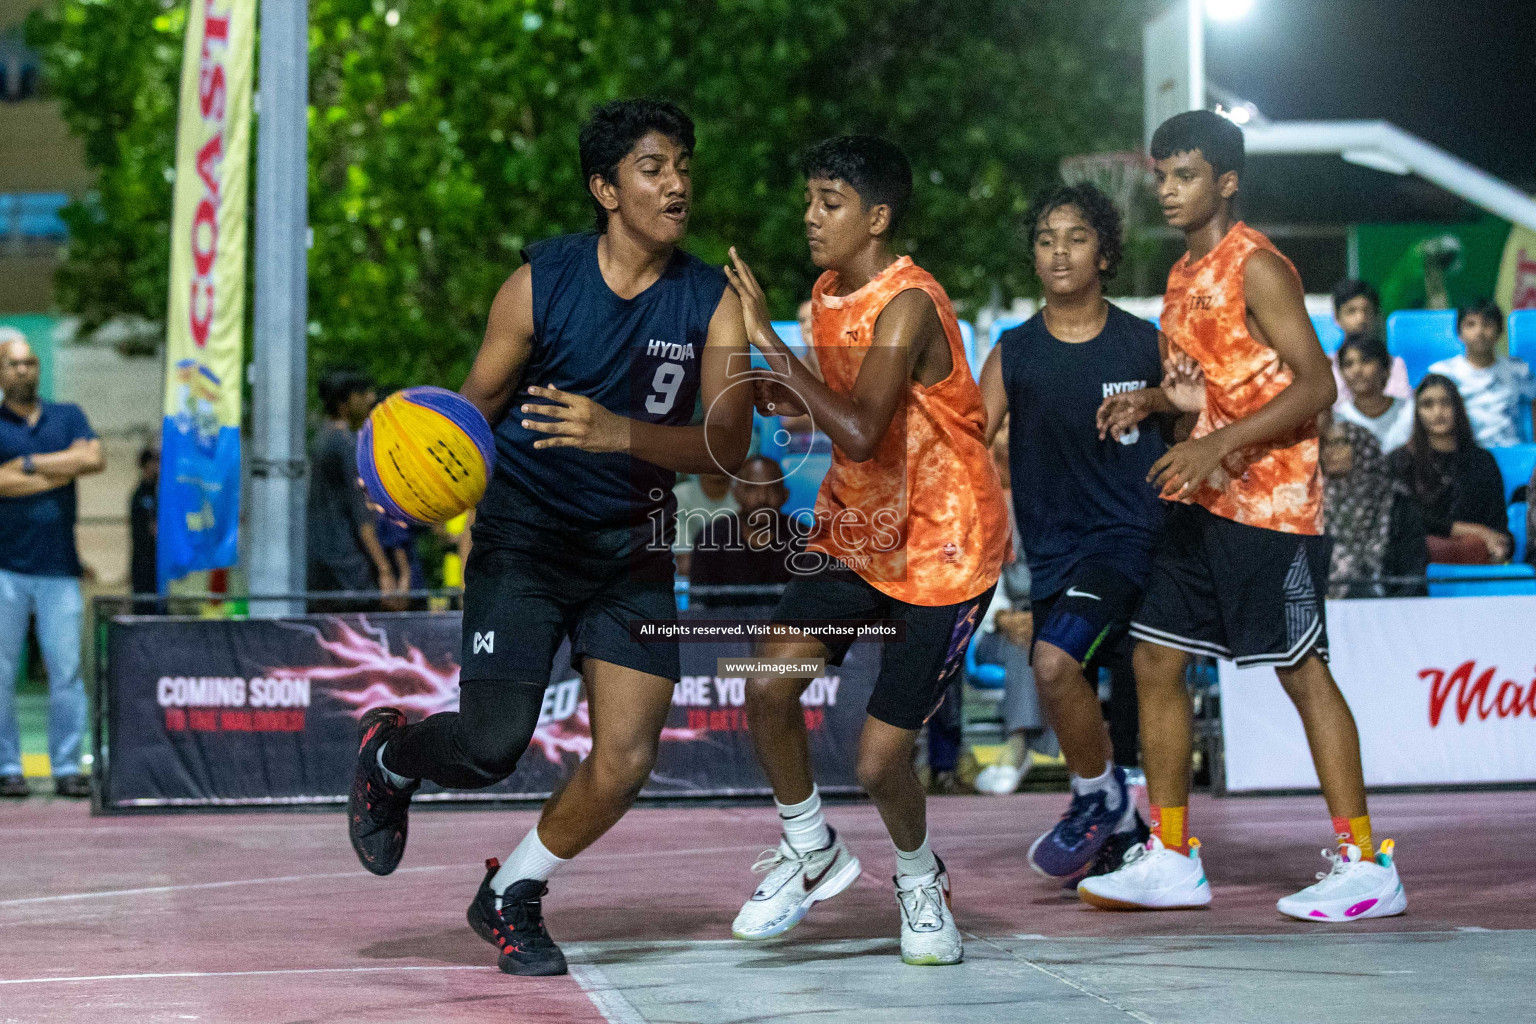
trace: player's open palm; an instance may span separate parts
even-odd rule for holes
[[[1175,408],[1184,413],[1195,413],[1203,411],[1206,397],[1205,378],[1199,363],[1185,352],[1174,349],[1164,363],[1165,376],[1160,386],[1168,400]]]
[[[731,264],[724,268],[728,281],[740,299],[745,327],[749,343],[760,349],[767,349],[767,339],[774,333],[768,313],[765,294],[751,269],[739,255],[734,246],[729,249]]]
[[[548,435],[535,442],[535,449],[572,447],[591,452],[613,452],[626,450],[629,445],[628,420],[613,413],[587,397],[566,392],[550,387],[531,386],[528,390],[531,397],[546,400],[541,403],[525,403],[520,408],[521,413],[546,417],[541,420],[523,418],[522,425],[529,430]]]

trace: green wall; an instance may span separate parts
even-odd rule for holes
[[[1504,247],[1510,230],[1509,222],[1490,215],[1478,221],[1450,224],[1411,223],[1403,224],[1360,224],[1355,229],[1358,248],[1360,277],[1376,286],[1382,293],[1384,314],[1400,308],[1421,308],[1425,300],[1420,262],[1409,255],[1419,241],[1444,235],[1455,235],[1462,243],[1461,269],[1447,277],[1447,290],[1453,305],[1461,305],[1494,294]]]

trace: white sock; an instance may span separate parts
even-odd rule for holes
[[[1110,811],[1119,810],[1121,806],[1122,788],[1116,785],[1114,771],[1115,767],[1112,762],[1106,762],[1106,769],[1101,775],[1091,778],[1084,778],[1075,774],[1071,775],[1071,787],[1074,795],[1088,795],[1095,792],[1103,792],[1106,796],[1106,808]]]
[[[831,835],[823,814],[819,790],[813,785],[812,793],[806,800],[793,804],[775,803],[781,821],[783,832],[791,848],[798,853],[805,854],[826,848],[831,842]]]
[[[936,873],[938,869],[938,861],[929,846],[927,835],[917,849],[909,852],[896,848],[897,876],[922,876]]]
[[[540,840],[536,826],[524,838],[516,849],[511,853],[491,880],[491,888],[499,895],[515,882],[530,879],[546,882],[557,869],[569,862],[570,858],[560,858],[551,853]]]
[[[396,788],[403,788],[408,786],[412,780],[394,773],[385,766],[383,758],[387,742],[378,747],[377,758],[377,763],[389,783]]]

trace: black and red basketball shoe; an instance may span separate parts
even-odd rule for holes
[[[487,860],[487,872],[466,916],[470,926],[479,936],[496,946],[500,952],[498,967],[504,973],[526,976],[562,975],[567,973],[567,963],[562,952],[549,935],[542,918],[541,898],[549,889],[542,880],[530,879],[515,881],[499,898],[490,885],[500,865],[495,858]]]
[[[376,875],[388,875],[398,866],[406,847],[408,823],[407,814],[411,796],[419,788],[420,780],[412,780],[406,787],[396,787],[389,782],[378,762],[379,748],[406,723],[405,714],[396,708],[382,707],[369,710],[360,721],[360,737],[358,759],[348,804],[348,825],[351,844],[363,866]]]

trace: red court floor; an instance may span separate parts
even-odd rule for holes
[[[871,805],[834,805],[829,816],[864,861],[865,874],[850,891],[818,907],[787,939],[759,946],[730,941],[729,922],[754,885],[751,861],[777,838],[767,807],[640,807],[554,881],[544,906],[552,935],[568,948],[572,977],[518,980],[495,971],[493,950],[468,931],[462,915],[490,855],[505,855],[535,819],[533,811],[418,811],[405,864],[391,878],[374,878],[355,865],[339,813],[179,815],[91,818],[79,804],[36,799],[0,810],[0,1022],[115,1021],[756,1021],[1049,1020],[1053,1021],[1316,1020],[1435,1020],[1478,1007],[1507,1019],[1536,1019],[1536,987],[1530,980],[1536,907],[1536,793],[1518,792],[1377,796],[1372,809],[1377,837],[1394,837],[1411,908],[1404,917],[1333,927],[1290,921],[1274,911],[1274,899],[1309,882],[1331,833],[1320,798],[1196,798],[1190,829],[1202,839],[1216,902],[1207,911],[1136,915],[1091,911],[1027,869],[1023,853],[1064,808],[1064,795],[942,798],[930,801],[931,841],[952,871],[956,920],[968,937],[964,966],[910,969],[897,960],[891,848]]]

